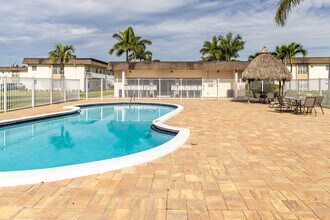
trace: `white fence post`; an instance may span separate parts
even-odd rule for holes
[[[36,78],[32,77],[32,88],[31,86],[32,90],[32,106],[34,109],[35,105],[35,79]]]
[[[202,77],[202,87],[201,96],[202,102],[204,99],[203,93],[204,91],[204,80]]]
[[[140,99],[140,78],[138,78],[138,99]]]
[[[117,77],[116,82],[116,86],[117,84],[116,88],[117,92],[116,90],[117,96],[117,101],[119,98],[119,81]]]
[[[218,77],[217,82],[217,101],[219,101],[219,91],[220,81]]]
[[[62,79],[63,81],[63,94],[64,102],[68,101],[67,100],[66,93],[67,95],[66,90],[66,79]]]
[[[183,81],[181,77],[180,82],[180,100],[182,100],[183,86]]]
[[[88,78],[86,78],[86,82],[84,83],[86,83],[85,88],[86,96],[86,100],[88,100]]]
[[[7,110],[7,76],[5,76],[4,79],[4,88],[3,86],[4,92],[4,112],[8,111]]]
[[[244,88],[242,92],[242,78],[239,79],[239,83],[240,85],[239,86],[240,100],[244,97],[242,96],[245,96],[245,85],[244,83]]]
[[[125,73],[126,72],[122,71],[122,96],[120,97],[125,98]]]
[[[78,94],[77,100],[80,100],[80,79],[77,80],[78,84],[77,85],[78,93],[77,96]]]
[[[51,78],[50,81],[50,98],[49,96],[50,100],[50,103],[52,106],[53,102],[53,78]]]
[[[101,78],[101,100],[103,100],[103,78]]]
[[[160,101],[161,91],[161,79],[159,77],[159,94],[158,98]]]
[[[321,78],[319,78],[319,95],[322,95],[322,89],[321,82]]]

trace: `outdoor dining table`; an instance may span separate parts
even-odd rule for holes
[[[294,113],[298,114],[299,112],[299,108],[303,106],[302,105],[301,102],[305,100],[305,98],[299,97],[286,97],[286,99],[290,101],[291,105],[294,106]],[[291,104],[294,103],[293,105]]]

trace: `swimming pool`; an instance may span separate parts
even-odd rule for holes
[[[3,179],[7,174],[7,179],[18,174],[23,175],[40,171],[38,181],[49,181],[66,178],[71,175],[59,175],[61,168],[66,168],[61,172],[68,172],[68,168],[74,168],[76,174],[72,173],[71,177],[76,177],[78,173],[85,175],[107,171],[144,162],[159,156],[159,152],[151,153],[157,148],[167,146],[163,154],[174,147],[166,145],[176,143],[172,141],[180,133],[180,129],[174,129],[160,123],[181,109],[174,105],[152,104],[103,104],[99,105],[80,106],[81,110],[73,106],[72,114],[30,121],[23,120],[19,123],[0,127],[0,185],[4,185]],[[52,171],[45,178],[42,173]],[[31,183],[37,181],[24,181]],[[182,145],[182,141],[177,142]],[[103,168],[99,166],[109,166]],[[50,174],[52,178],[47,178]]]

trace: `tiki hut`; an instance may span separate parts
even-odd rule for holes
[[[269,81],[279,81],[279,91],[281,91],[281,82],[290,81],[292,77],[291,73],[284,64],[274,57],[269,51],[267,47],[263,47],[263,48],[258,56],[252,60],[245,70],[243,71],[242,76],[243,80],[248,82],[248,102],[250,99],[250,82],[255,80],[262,81],[264,80]]]

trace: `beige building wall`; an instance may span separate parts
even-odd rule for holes
[[[194,78],[215,79],[235,79],[235,71],[233,70],[222,70],[218,72],[217,71],[199,70],[171,70],[173,71],[167,70],[135,70],[127,71],[126,69],[125,74],[125,78],[179,78]],[[122,71],[114,71],[114,78],[117,79],[121,80],[122,78]]]

